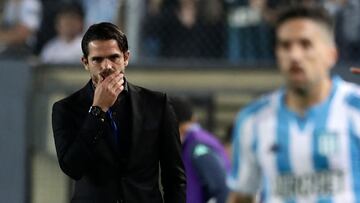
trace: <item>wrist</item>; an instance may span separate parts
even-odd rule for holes
[[[102,108],[100,109],[104,112],[107,112],[109,108],[110,107],[106,107],[102,105],[95,103],[93,103],[92,106],[96,106],[100,108]]]
[[[98,118],[103,118],[104,120],[106,112],[102,110],[102,108],[98,106],[94,105],[92,106],[91,106],[89,110],[89,114],[90,114]]]

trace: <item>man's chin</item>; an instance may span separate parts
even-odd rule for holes
[[[99,82],[99,79],[97,78],[91,78],[92,82],[94,86],[95,88]]]
[[[298,78],[292,78],[294,79],[289,79],[288,81],[288,85],[289,89],[293,90],[292,91],[301,93],[302,92],[307,92],[308,86],[306,81],[302,79]]]
[[[294,82],[289,85],[289,89],[295,93],[296,94],[300,96],[306,96],[308,93],[309,92],[306,84],[302,82],[301,83],[299,82]]]

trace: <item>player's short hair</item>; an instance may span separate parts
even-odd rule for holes
[[[333,38],[334,34],[335,22],[334,20],[327,10],[322,7],[316,6],[312,7],[306,6],[295,6],[297,7],[293,7],[285,8],[287,9],[281,11],[277,18],[277,20],[275,24],[275,30],[277,30],[285,23],[290,20],[298,19],[299,18],[304,19],[308,19],[316,22],[322,25],[328,32]]]

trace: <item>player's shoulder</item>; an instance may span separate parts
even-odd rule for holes
[[[340,85],[339,85],[342,92],[343,92],[345,104],[349,106],[359,110],[360,112],[360,85],[350,82],[344,80],[340,80]]]
[[[191,152],[192,158],[196,158],[212,153],[212,149],[207,145],[203,143],[197,142],[199,143],[195,143],[192,148]]]
[[[266,94],[262,96],[254,101],[250,103],[243,108],[242,108],[237,115],[237,120],[242,120],[248,118],[253,117],[267,110],[274,109],[275,107],[276,102],[278,99],[281,93],[280,89]]]

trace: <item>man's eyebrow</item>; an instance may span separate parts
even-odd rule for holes
[[[117,53],[113,54],[112,54],[106,58],[120,57],[121,55]]]
[[[96,56],[93,56],[92,58],[91,56],[91,60],[95,60],[102,59],[105,57]]]
[[[92,59],[100,59],[105,58],[120,57],[121,55],[116,53],[114,54],[113,54],[106,56],[94,56],[90,58]]]

